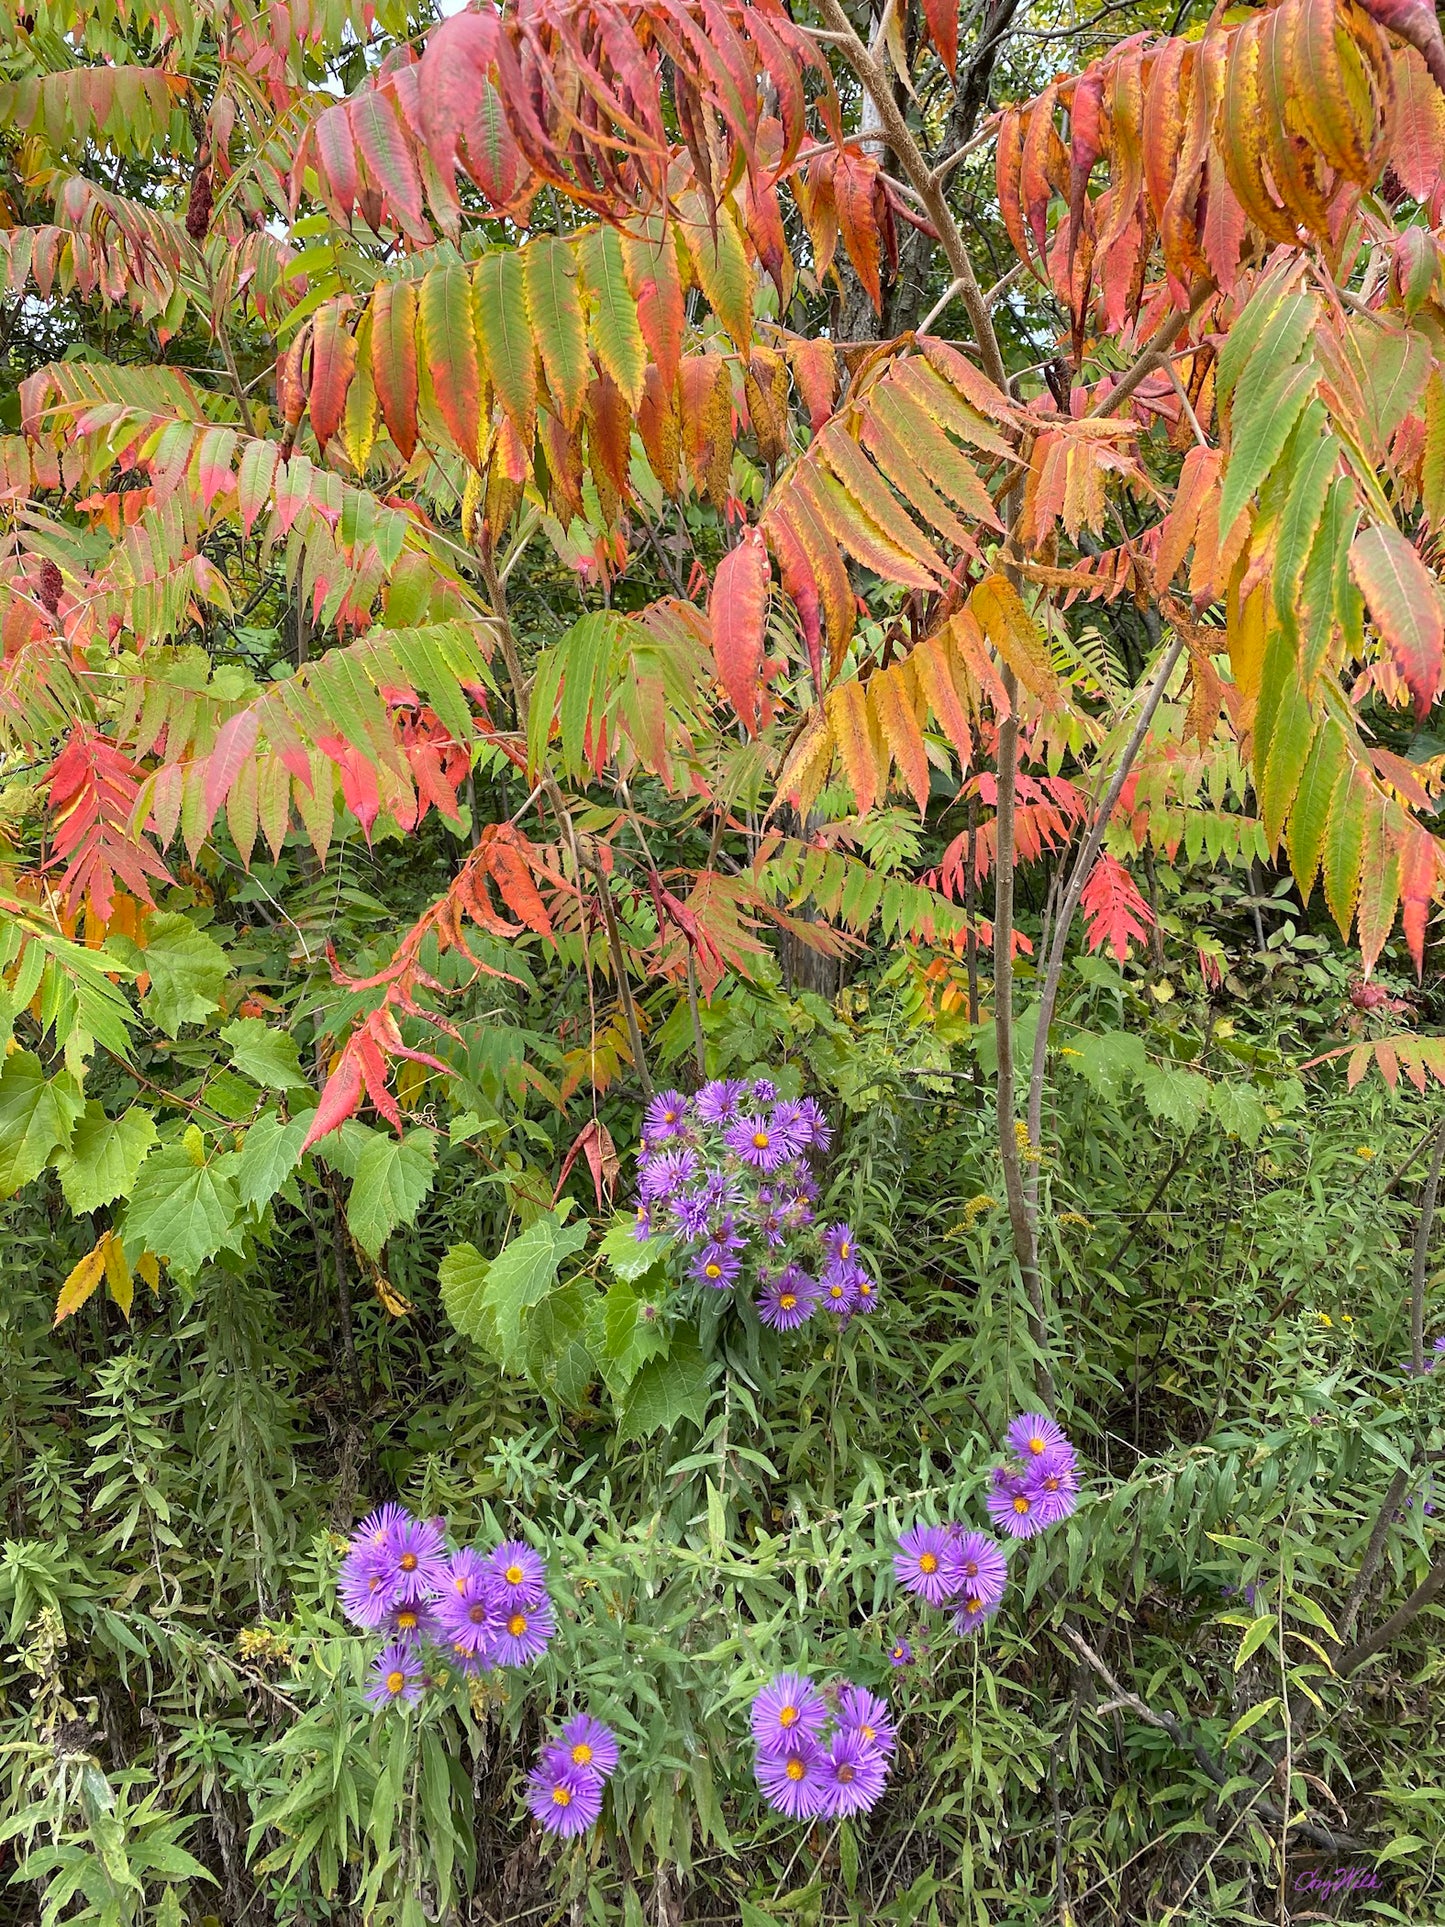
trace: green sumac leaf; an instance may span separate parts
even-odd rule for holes
[[[66,1145],[85,1105],[68,1071],[48,1080],[39,1058],[29,1051],[17,1051],[5,1058],[0,1074],[0,1197],[9,1197],[38,1175],[57,1148]]]
[[[230,1154],[197,1164],[186,1146],[179,1142],[154,1151],[142,1166],[131,1193],[125,1216],[126,1245],[151,1252],[166,1262],[175,1276],[193,1277],[205,1262],[224,1249],[241,1250],[240,1203],[233,1172],[239,1159]]]
[[[578,280],[578,265],[573,248],[557,235],[539,235],[521,251],[528,312],[550,393],[569,429],[579,418],[590,376],[585,327]]]
[[[1222,540],[1227,540],[1235,519],[1268,475],[1281,454],[1317,384],[1320,370],[1313,361],[1284,367],[1259,392],[1248,412],[1243,408],[1243,386],[1236,405],[1230,454],[1224,471],[1219,517]]]
[[[648,356],[638,320],[636,304],[627,283],[621,244],[616,230],[605,222],[583,232],[579,239],[580,263],[592,305],[592,335],[601,365],[634,410],[641,400]]]
[[[689,1327],[675,1330],[667,1354],[648,1362],[633,1381],[625,1399],[618,1423],[618,1439],[642,1438],[659,1431],[670,1431],[685,1418],[700,1428],[705,1422],[710,1390],[711,1370],[703,1357],[697,1336]]]
[[[69,1147],[56,1157],[56,1166],[65,1200],[74,1214],[89,1213],[128,1193],[146,1156],[157,1143],[157,1130],[150,1112],[136,1104],[114,1119],[108,1116],[98,1101],[88,1101],[70,1139]]]
[[[359,1156],[347,1205],[347,1223],[354,1238],[373,1259],[378,1257],[390,1233],[400,1225],[411,1225],[435,1178],[436,1133],[418,1128],[399,1138],[378,1133]]]

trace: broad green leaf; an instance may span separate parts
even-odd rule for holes
[[[90,1100],[77,1123],[68,1146],[55,1160],[63,1193],[73,1214],[89,1213],[128,1193],[142,1164],[158,1138],[151,1112],[136,1104],[114,1119],[108,1116],[98,1101]]]
[[[1251,1148],[1257,1143],[1267,1121],[1262,1101],[1251,1086],[1234,1082],[1220,1081],[1210,1086],[1209,1109],[1225,1131],[1239,1138]]]
[[[1209,1081],[1198,1073],[1182,1067],[1162,1066],[1148,1063],[1139,1076],[1141,1094],[1152,1116],[1158,1120],[1173,1124],[1187,1133],[1195,1128],[1207,1108],[1210,1092]]]
[[[1250,1708],[1234,1722],[1226,1739],[1226,1747],[1232,1745],[1260,1720],[1280,1704],[1278,1696],[1273,1696],[1256,1704]]]
[[[258,1018],[236,1019],[221,1030],[220,1036],[230,1049],[232,1062],[236,1069],[263,1087],[280,1091],[309,1088],[309,1081],[300,1069],[297,1041],[289,1032],[273,1028]]]
[[[668,1352],[645,1365],[631,1384],[619,1417],[617,1432],[619,1440],[642,1438],[659,1431],[671,1431],[681,1420],[688,1420],[700,1428],[705,1423],[710,1389],[710,1369],[703,1357],[696,1334],[688,1326],[675,1330]]]
[[[73,1129],[85,1106],[72,1076],[66,1071],[48,1080],[39,1058],[29,1051],[17,1051],[5,1058],[0,1074],[0,1197],[9,1197],[38,1175],[50,1160],[53,1151],[68,1144]]]
[[[551,1290],[530,1310],[526,1325],[527,1374],[540,1389],[551,1391],[566,1408],[577,1409],[598,1369],[585,1338],[590,1313],[597,1296],[589,1280],[577,1279]]]
[[[247,1129],[237,1164],[237,1190],[242,1203],[251,1208],[262,1207],[279,1191],[300,1163],[301,1148],[310,1120],[309,1112],[286,1123],[276,1111],[267,1111]]]
[[[138,953],[138,967],[150,976],[150,986],[141,1003],[147,1017],[170,1036],[176,1038],[183,1024],[201,1022],[219,1007],[219,993],[228,973],[228,961],[219,943],[180,913],[161,913],[148,920],[146,948]]]
[[[404,1138],[378,1133],[359,1158],[347,1204],[347,1223],[354,1238],[373,1259],[378,1257],[390,1233],[400,1225],[411,1225],[435,1178],[436,1133],[420,1128],[407,1133]]]
[[[662,1323],[657,1299],[624,1279],[616,1279],[601,1298],[593,1300],[587,1331],[588,1343],[614,1398],[620,1400],[642,1366],[668,1348],[668,1335]]]
[[[1076,1038],[1070,1048],[1077,1053],[1068,1060],[1085,1078],[1098,1095],[1111,1102],[1116,1102],[1131,1085],[1143,1076],[1148,1062],[1142,1037],[1122,1032],[1109,1032],[1101,1035],[1084,1034]]]
[[[636,1220],[630,1215],[619,1215],[600,1242],[599,1249],[609,1268],[616,1278],[631,1281],[643,1277],[661,1263],[672,1248],[672,1239],[661,1232],[655,1232],[645,1241],[636,1236]]]
[[[239,1160],[230,1154],[197,1164],[185,1144],[172,1144],[154,1151],[143,1164],[130,1195],[124,1222],[126,1242],[133,1250],[141,1247],[167,1262],[174,1276],[192,1278],[205,1262],[224,1249],[241,1250],[240,1203],[234,1173]]]
[[[589,1229],[585,1222],[566,1227],[557,1213],[549,1211],[516,1237],[487,1266],[479,1288],[475,1271],[482,1262],[472,1247],[461,1246],[449,1254],[450,1280],[445,1266],[442,1279],[444,1304],[459,1329],[479,1343],[487,1343],[494,1330],[499,1359],[509,1370],[524,1370],[523,1319],[528,1310],[539,1303],[553,1287],[561,1262],[586,1244]],[[471,1252],[471,1260],[461,1260],[460,1253]]]

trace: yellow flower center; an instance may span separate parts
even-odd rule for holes
[[[521,1583],[524,1575],[521,1567],[514,1563],[506,1569],[504,1576],[507,1583],[514,1586]]]
[[[779,1722],[785,1729],[790,1728],[796,1723],[799,1717],[798,1709],[791,1705],[785,1705],[779,1712]]]
[[[411,1552],[406,1552],[401,1556],[400,1564],[403,1571],[412,1572],[417,1568],[418,1562],[417,1556]]]
[[[397,1626],[401,1630],[414,1630],[418,1624],[418,1616],[415,1611],[405,1610],[398,1614]]]
[[[839,1245],[839,1256],[840,1260],[846,1260],[849,1256],[852,1248],[850,1243],[845,1240]]]
[[[593,1755],[591,1747],[583,1742],[578,1742],[572,1749],[571,1756],[574,1762],[579,1765],[586,1765],[591,1762]]]
[[[460,1576],[454,1579],[454,1584],[456,1591],[460,1594],[465,1592],[467,1582],[465,1578]]]
[[[1013,1497],[1013,1510],[1020,1516],[1025,1515],[1030,1511],[1031,1502],[1026,1494],[1020,1493]]]
[[[722,1269],[720,1265],[715,1262],[710,1262],[705,1267],[705,1276],[711,1279],[715,1279],[721,1275]]]
[[[800,1781],[805,1775],[806,1770],[805,1763],[799,1758],[795,1756],[790,1758],[785,1769],[787,1777],[794,1782]]]
[[[570,1790],[562,1784],[554,1787],[552,1797],[553,1803],[559,1807],[564,1808],[570,1805],[572,1797]]]
[[[406,1682],[404,1673],[399,1670],[392,1670],[386,1677],[385,1683],[387,1691],[393,1695],[401,1694]]]
[[[876,1732],[874,1728],[867,1725],[863,1725],[859,1729],[862,1736],[868,1741],[873,1741],[876,1737]]]
[[[841,1299],[844,1294],[844,1289],[841,1285],[835,1284],[830,1287],[829,1296],[835,1300]]]
[[[508,1622],[508,1632],[513,1637],[520,1637],[526,1632],[528,1624],[527,1616],[519,1612],[512,1615]]]
[[[866,1297],[871,1295],[873,1288],[872,1282],[868,1280],[860,1280],[858,1288],[861,1296]]]
[[[760,1149],[767,1149],[771,1140],[766,1132],[759,1131],[754,1134],[752,1140],[754,1147]]]
[[[975,1595],[965,1595],[964,1602],[965,1609],[969,1613],[975,1613],[981,1610],[982,1604],[981,1596]]]
[[[779,1303],[781,1308],[786,1311],[790,1311],[796,1307],[798,1301],[796,1295],[792,1293],[785,1293],[780,1296]]]
[[[1031,1455],[1040,1455],[1046,1450],[1046,1443],[1042,1438],[1035,1436],[1028,1439],[1028,1449]]]
[[[938,1569],[938,1561],[937,1556],[930,1552],[925,1552],[920,1556],[919,1563],[920,1571],[925,1574],[931,1574]]]
[[[664,1113],[664,1121],[669,1124],[675,1123],[678,1117],[678,1113],[670,1109]]]

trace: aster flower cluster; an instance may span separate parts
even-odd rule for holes
[[[571,1718],[554,1738],[544,1743],[528,1782],[526,1800],[531,1813],[545,1830],[567,1839],[588,1831],[600,1815],[605,1785],[618,1763],[619,1749],[615,1735],[604,1723],[583,1712]]]
[[[448,1669],[470,1677],[503,1666],[527,1666],[544,1653],[556,1629],[544,1561],[529,1545],[510,1540],[485,1553],[466,1546],[448,1553],[443,1520],[419,1520],[398,1504],[387,1504],[364,1520],[352,1537],[340,1569],[338,1589],[343,1612],[362,1631],[382,1635],[385,1642],[374,1663],[367,1699],[376,1706],[417,1702],[426,1684],[425,1650],[429,1645]]]
[[[849,1816],[870,1811],[884,1791],[897,1742],[886,1701],[861,1686],[842,1681],[835,1694],[836,1710],[808,1677],[787,1672],[775,1678],[754,1699],[749,1720],[756,1747],[755,1774],[768,1805],[791,1820]]]
[[[1425,1352],[1421,1370],[1425,1375],[1432,1372],[1445,1361],[1445,1332],[1434,1338],[1429,1349]],[[1406,1375],[1415,1375],[1413,1361],[1407,1360],[1404,1364],[1403,1369]]]
[[[846,1224],[815,1226],[818,1187],[809,1156],[827,1151],[832,1131],[814,1099],[782,1100],[772,1080],[751,1080],[711,1079],[691,1098],[674,1089],[657,1094],[646,1108],[640,1155],[636,1237],[644,1242],[659,1232],[674,1236],[685,1253],[686,1277],[701,1287],[728,1292],[744,1280],[757,1285],[755,1305],[760,1320],[774,1330],[795,1331],[822,1309],[846,1324],[853,1315],[871,1312],[878,1300],[877,1282],[859,1260],[852,1228]]]
[[[1007,1585],[1007,1560],[1002,1546],[987,1534],[952,1524],[941,1526],[915,1525],[901,1535],[894,1559],[894,1572],[904,1588],[930,1606],[951,1608],[953,1629],[962,1636],[976,1633],[1000,1608]],[[1078,1503],[1079,1482],[1076,1453],[1061,1428],[1043,1413],[1024,1413],[1009,1425],[1007,1436],[1013,1455],[992,1470],[984,1504],[995,1527],[1010,1539],[1028,1539],[1071,1515]]]

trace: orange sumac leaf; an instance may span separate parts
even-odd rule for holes
[[[312,334],[312,365],[309,405],[312,427],[322,452],[342,422],[346,396],[356,366],[356,344],[337,305],[329,303],[317,313]]]
[[[402,282],[382,282],[375,291],[372,304],[372,373],[386,427],[404,460],[410,461],[416,447],[418,382],[416,335],[416,293],[413,284]]]
[[[1445,681],[1445,615],[1437,585],[1414,548],[1394,525],[1369,527],[1353,540],[1349,564],[1377,629],[1414,698],[1417,719],[1423,720]]]

